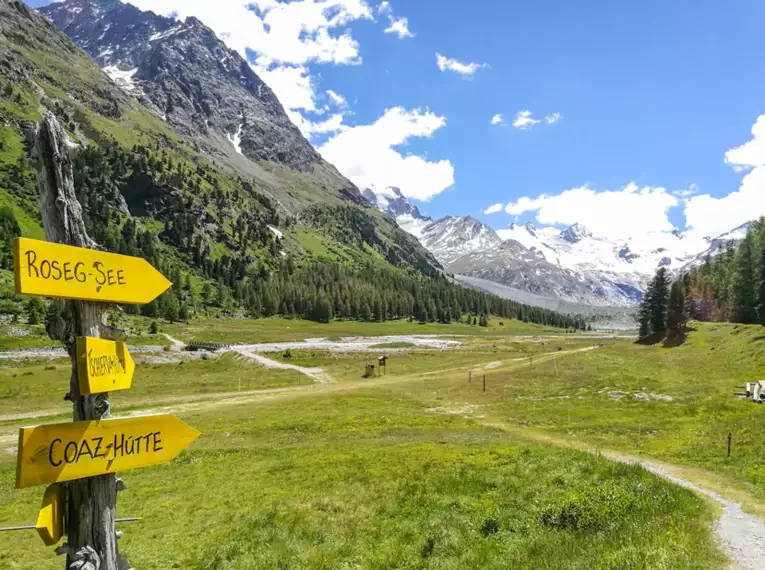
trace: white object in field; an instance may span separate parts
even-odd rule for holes
[[[754,382],[748,382],[745,384],[746,392],[746,396],[752,398],[752,400],[758,403],[762,403],[765,402],[765,380],[761,380]]]

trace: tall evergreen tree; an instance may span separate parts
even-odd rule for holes
[[[753,243],[753,234],[751,228],[733,254],[733,272],[730,285],[731,313],[730,317],[732,321],[747,324],[757,322],[757,298],[755,292]]]
[[[677,280],[672,283],[669,296],[666,321],[667,321],[667,329],[676,334],[685,324],[687,320],[685,312],[685,302],[684,285],[682,280]]]
[[[653,333],[663,332],[666,328],[667,305],[669,293],[669,277],[668,279],[666,268],[660,267],[657,271],[652,283],[652,293],[649,306],[650,316],[650,325]]]
[[[759,262],[760,266],[759,279],[757,290],[758,299],[757,312],[757,322],[765,327],[765,240],[762,240],[760,247],[760,255]]]

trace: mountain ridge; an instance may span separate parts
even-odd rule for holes
[[[411,233],[442,262],[448,271],[457,275],[478,279],[471,284],[491,281],[519,293],[524,292],[547,300],[541,306],[552,306],[554,298],[571,303],[598,306],[628,307],[637,305],[657,267],[668,267],[672,273],[681,272],[721,248],[727,239],[740,240],[750,222],[716,238],[693,243],[687,242],[685,234],[676,231],[659,234],[649,234],[639,239],[607,239],[595,235],[580,223],[574,223],[562,230],[551,226],[537,227],[530,222],[522,226],[511,223],[506,229],[495,230],[469,215],[465,216],[446,216],[434,221],[414,225],[406,216],[394,216],[402,227]],[[480,233],[483,239],[475,238]]]

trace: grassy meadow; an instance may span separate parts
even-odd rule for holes
[[[628,340],[525,331],[513,335],[506,330],[461,338],[463,346],[442,350],[393,345],[376,347],[372,353],[301,350],[265,355],[279,362],[322,369],[334,382],[316,386],[299,371],[266,369],[238,355],[180,363],[138,364],[132,390],[112,394],[115,413],[143,410],[173,413],[202,432],[202,436],[172,464],[122,473],[129,489],[119,495],[118,516],[143,516],[140,522],[122,524],[121,550],[135,568],[221,570],[260,568],[387,568],[716,569],[725,566],[713,533],[716,506],[635,466],[619,464],[585,450],[599,450],[684,465],[686,477],[742,501],[749,510],[763,512],[765,485],[760,477],[765,449],[757,436],[764,407],[733,397],[737,385],[756,378],[765,363],[761,327],[703,323],[678,347],[640,346]],[[61,399],[69,374],[66,361],[0,362],[0,526],[33,522],[44,488],[14,490],[15,434],[21,424],[67,420],[67,407]],[[62,562],[31,533],[0,533],[0,568],[58,568]],[[243,323],[231,336],[262,334],[259,340],[295,340],[301,334],[283,327],[292,322],[273,319],[274,323]],[[302,338],[373,334],[345,330],[377,326],[342,323],[304,331]],[[389,354],[386,376],[362,380],[363,365],[379,352]],[[733,432],[732,457],[726,458],[727,432]],[[50,413],[42,419],[21,418],[42,410]],[[404,329],[409,323],[389,324]]]

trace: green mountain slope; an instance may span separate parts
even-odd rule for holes
[[[257,128],[247,126],[240,155],[214,128],[216,124],[227,128],[231,108],[198,103],[204,92],[176,82],[195,73],[186,67],[179,71],[177,50],[196,49],[193,60],[203,62],[226,47],[199,21],[149,54],[155,76],[145,71],[145,89],[155,95],[162,88],[171,101],[161,117],[155,101],[122,90],[58,28],[20,1],[0,0],[0,246],[0,269],[10,269],[9,243],[16,234],[41,238],[34,173],[28,155],[27,133],[45,108],[54,112],[71,137],[84,147],[75,161],[75,182],[90,234],[109,250],[146,257],[176,283],[174,290],[142,310],[149,316],[161,315],[171,319],[212,308],[230,313],[243,312],[253,315],[294,314],[324,319],[333,314],[349,318],[389,319],[414,314],[422,320],[451,320],[464,314],[493,312],[507,316],[520,315],[519,306],[455,286],[442,279],[440,265],[418,242],[361,198],[357,189],[318,156],[287,119],[280,104],[254,74],[243,74],[245,84],[232,83],[230,70],[202,66],[198,74],[234,90],[240,104],[250,98],[259,111]],[[532,310],[523,317],[567,326],[575,322],[550,312]],[[104,18],[103,6],[122,6],[113,0],[82,4]]]

